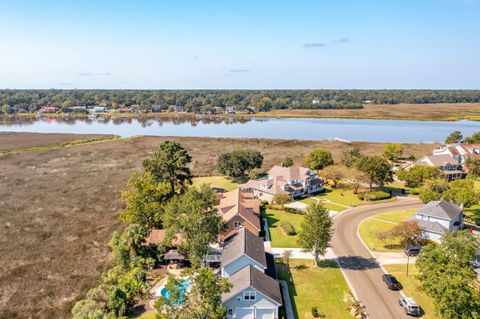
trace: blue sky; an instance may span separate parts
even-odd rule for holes
[[[164,1],[105,1],[1,0],[0,5],[0,88],[179,88],[313,88],[480,88],[480,0],[349,0],[285,1],[249,0],[228,1],[176,0]]]

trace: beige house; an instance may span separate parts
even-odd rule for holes
[[[219,194],[219,201],[218,210],[222,218],[227,225],[227,230],[221,235],[221,240],[230,236],[242,227],[246,229],[255,235],[258,236],[261,230],[259,200],[253,197],[253,194],[237,188],[237,189],[225,193]]]
[[[297,166],[288,167],[274,166],[269,171],[267,176],[256,180],[251,180],[241,186],[242,189],[252,193],[255,198],[271,202],[277,194],[289,194],[294,198],[315,193],[322,191],[324,182],[313,170],[303,167],[295,167]]]

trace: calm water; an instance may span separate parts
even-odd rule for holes
[[[147,120],[108,118],[101,118],[94,120],[84,119],[70,120],[47,118],[28,120],[6,120],[0,123],[0,131],[63,133],[81,133],[114,134],[125,137],[137,135],[185,136],[208,137],[268,138],[313,140],[338,138],[353,141],[393,142],[429,143],[442,141],[454,130],[460,131],[466,136],[480,130],[480,122],[470,121],[443,122],[439,121],[419,121],[344,119],[269,118],[194,119],[161,119]]]

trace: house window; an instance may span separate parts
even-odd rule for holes
[[[233,225],[234,225],[235,228],[241,227],[242,225],[243,224],[239,221],[234,221]]]
[[[228,311],[228,315],[233,315],[233,309],[229,308]]]
[[[245,291],[244,294],[244,300],[249,300],[254,301],[256,298],[256,296],[254,291]]]

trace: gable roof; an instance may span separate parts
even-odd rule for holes
[[[260,191],[274,195],[279,194],[288,194],[289,192],[284,189],[284,185],[292,181],[297,180],[302,181],[310,177],[316,176],[317,181],[313,181],[314,184],[321,184],[322,182],[318,176],[311,170],[307,168],[303,167],[296,166],[288,167],[277,166],[273,166],[268,172],[268,176],[266,177],[255,180],[251,180],[241,186],[243,189],[247,188],[260,190]],[[292,188],[292,185],[289,186]]]
[[[225,222],[229,221],[233,218],[238,215],[254,227],[259,231],[261,230],[260,220],[258,216],[260,212],[259,204],[259,200],[253,198],[253,194],[243,191],[238,188],[236,190],[228,192],[222,194],[218,207],[219,212]]]
[[[441,167],[439,166],[444,166],[448,164],[453,165],[459,165],[459,162],[455,159],[454,159],[452,155],[446,154],[442,154],[440,155],[436,155],[426,156],[422,158],[418,161],[422,161],[430,163],[434,166]]]
[[[166,231],[163,229],[152,229],[146,239],[146,244],[149,245],[157,246],[163,244],[169,244],[164,242],[166,237]],[[170,244],[173,247],[177,247],[179,244],[184,243],[184,239],[182,235],[179,233],[174,235]]]
[[[246,289],[250,287],[256,290],[279,305],[282,305],[282,299],[278,281],[265,274],[256,268],[250,265],[250,266],[245,267],[233,275],[228,278],[229,282],[233,285],[231,289],[228,293],[222,294],[222,302],[225,302],[236,296]]]
[[[240,228],[237,232],[226,244],[223,250],[221,258],[221,267],[224,267],[232,263],[242,256],[245,255],[255,261],[260,265],[267,268],[267,265],[263,240],[259,237],[246,230],[245,228]]]
[[[421,220],[417,219],[416,220],[420,229],[424,231],[427,231],[439,234],[442,234],[448,231],[448,229],[439,223],[437,222],[425,220]]]
[[[302,180],[306,179],[311,171],[309,168],[301,167],[297,166],[285,167],[274,165],[268,172],[269,177],[273,178],[274,177],[280,177],[286,182],[288,182],[294,180]]]
[[[462,212],[462,208],[451,202],[445,201],[431,201],[420,209],[416,214],[421,214],[429,216],[441,218],[450,220],[454,218],[458,213]]]

